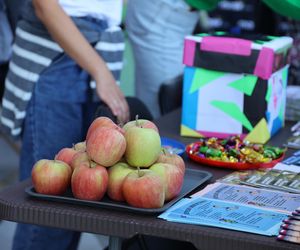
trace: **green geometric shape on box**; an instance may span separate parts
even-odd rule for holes
[[[258,40],[255,40],[254,43],[259,44],[263,44],[267,41]]]
[[[279,114],[278,115],[281,121],[284,121],[284,117],[285,111],[284,104],[283,101],[280,107]]]
[[[282,79],[283,89],[286,89],[288,76],[288,67],[285,67],[282,71]],[[285,117],[285,104],[284,106],[285,102],[283,100],[282,102],[279,113],[279,117],[284,123]],[[284,96],[283,98],[285,98]]]
[[[244,77],[233,82],[228,85],[228,86],[232,87],[245,94],[249,96],[251,96],[256,84],[257,80],[257,76],[253,75],[244,75]]]
[[[219,101],[214,100],[216,101],[212,101],[211,104],[212,105],[225,113],[242,124],[242,125],[250,131],[254,128],[253,127],[248,119],[240,109],[235,103]]]
[[[272,89],[272,84],[268,84],[268,87],[265,98],[266,102],[269,103],[271,97]]]
[[[268,39],[273,40],[278,38],[278,36],[267,36]]]
[[[288,74],[288,67],[285,67],[282,71],[282,78],[283,88],[286,88],[287,84]]]
[[[217,71],[202,69],[204,68],[196,68],[194,75],[192,84],[189,92],[190,94],[199,90],[199,88],[203,87],[204,85],[208,84],[212,81],[224,75],[225,73]]]
[[[216,31],[215,34],[218,35],[224,35],[228,32],[220,31]]]
[[[203,37],[208,36],[212,36],[210,34],[206,33],[197,33],[199,34],[195,34],[195,36]]]

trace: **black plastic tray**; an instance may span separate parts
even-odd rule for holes
[[[54,201],[76,204],[81,205],[85,205],[95,207],[106,208],[125,211],[129,212],[131,211],[136,213],[137,212],[145,214],[149,214],[160,213],[167,209],[179,200],[190,193],[195,189],[207,181],[212,177],[212,174],[206,171],[190,169],[186,169],[182,190],[178,196],[172,200],[164,204],[164,206],[160,208],[150,209],[146,209],[133,207],[124,202],[119,202],[111,200],[108,196],[104,196],[100,201],[93,201],[81,200],[73,197],[71,190],[68,190],[63,196],[47,195],[41,194],[36,192],[33,186],[26,188],[25,191],[29,196],[40,199]]]

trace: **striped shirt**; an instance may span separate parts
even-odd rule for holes
[[[26,20],[23,20],[18,23],[12,56],[9,66],[9,71],[6,78],[4,95],[2,101],[1,123],[3,131],[11,135],[13,139],[19,139],[22,131],[22,127],[26,114],[26,108],[31,98],[34,86],[38,81],[42,71],[52,63],[54,59],[64,52],[62,48],[54,41],[41,23],[34,25]],[[91,43],[106,63],[118,83],[119,82],[123,61],[124,39],[122,30],[118,27],[112,27],[102,32],[88,29],[84,19],[77,18],[73,18],[73,20],[86,39]],[[93,101],[100,101],[95,90],[96,84],[92,81],[89,86],[93,91]]]

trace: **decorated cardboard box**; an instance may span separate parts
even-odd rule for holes
[[[257,143],[265,143],[284,125],[286,92],[288,69],[288,52],[292,45],[293,40],[289,37],[279,37],[263,36],[247,38],[230,37],[219,34],[210,35],[202,34],[195,36],[189,36],[185,38],[184,56],[183,61],[186,66],[184,71],[182,120],[181,127],[181,135],[193,137],[209,137],[213,136],[224,138],[230,135],[239,135],[249,141]]]

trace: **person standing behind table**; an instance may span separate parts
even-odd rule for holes
[[[4,0],[5,3],[7,8],[7,13],[9,22],[11,26],[12,31],[14,32],[16,27],[17,23],[21,16],[23,6],[26,1],[24,0]]]
[[[290,63],[288,79],[288,85],[300,85],[300,64],[299,60],[300,52],[300,0],[288,0],[284,1],[278,0],[262,0],[273,12],[279,15],[276,18],[277,23],[276,24],[277,26],[273,35],[285,35],[289,36],[293,38],[293,46],[290,51],[289,58],[290,56]]]
[[[0,99],[2,99],[4,88],[4,80],[7,72],[8,66],[8,62],[10,58],[11,54],[12,45],[13,37],[13,33],[10,25],[8,20],[7,9],[4,0],[0,0]]]
[[[128,0],[125,23],[129,39],[131,43],[135,62],[135,95],[144,101],[154,118],[160,117],[160,111],[158,99],[159,86],[165,81],[175,77],[183,72],[183,66],[182,62],[183,54],[184,37],[193,33],[199,18],[199,14],[198,10],[209,10],[214,8],[217,4],[219,0],[147,0]]]
[[[95,112],[101,101],[109,107],[120,122],[128,122],[129,114],[127,102],[117,84],[121,72],[122,60],[122,53],[124,49],[123,33],[119,26],[121,20],[122,0],[46,0],[27,1],[23,11],[23,17],[18,23],[13,51],[5,84],[5,91],[2,105],[1,122],[4,130],[14,138],[22,138],[22,144],[20,163],[20,181],[30,177],[32,168],[35,162],[42,158],[53,159],[58,151],[63,148],[85,139],[87,129],[94,117]],[[54,250],[76,249],[81,233],[27,224],[18,224],[13,241],[13,250],[29,249],[34,250]]]

